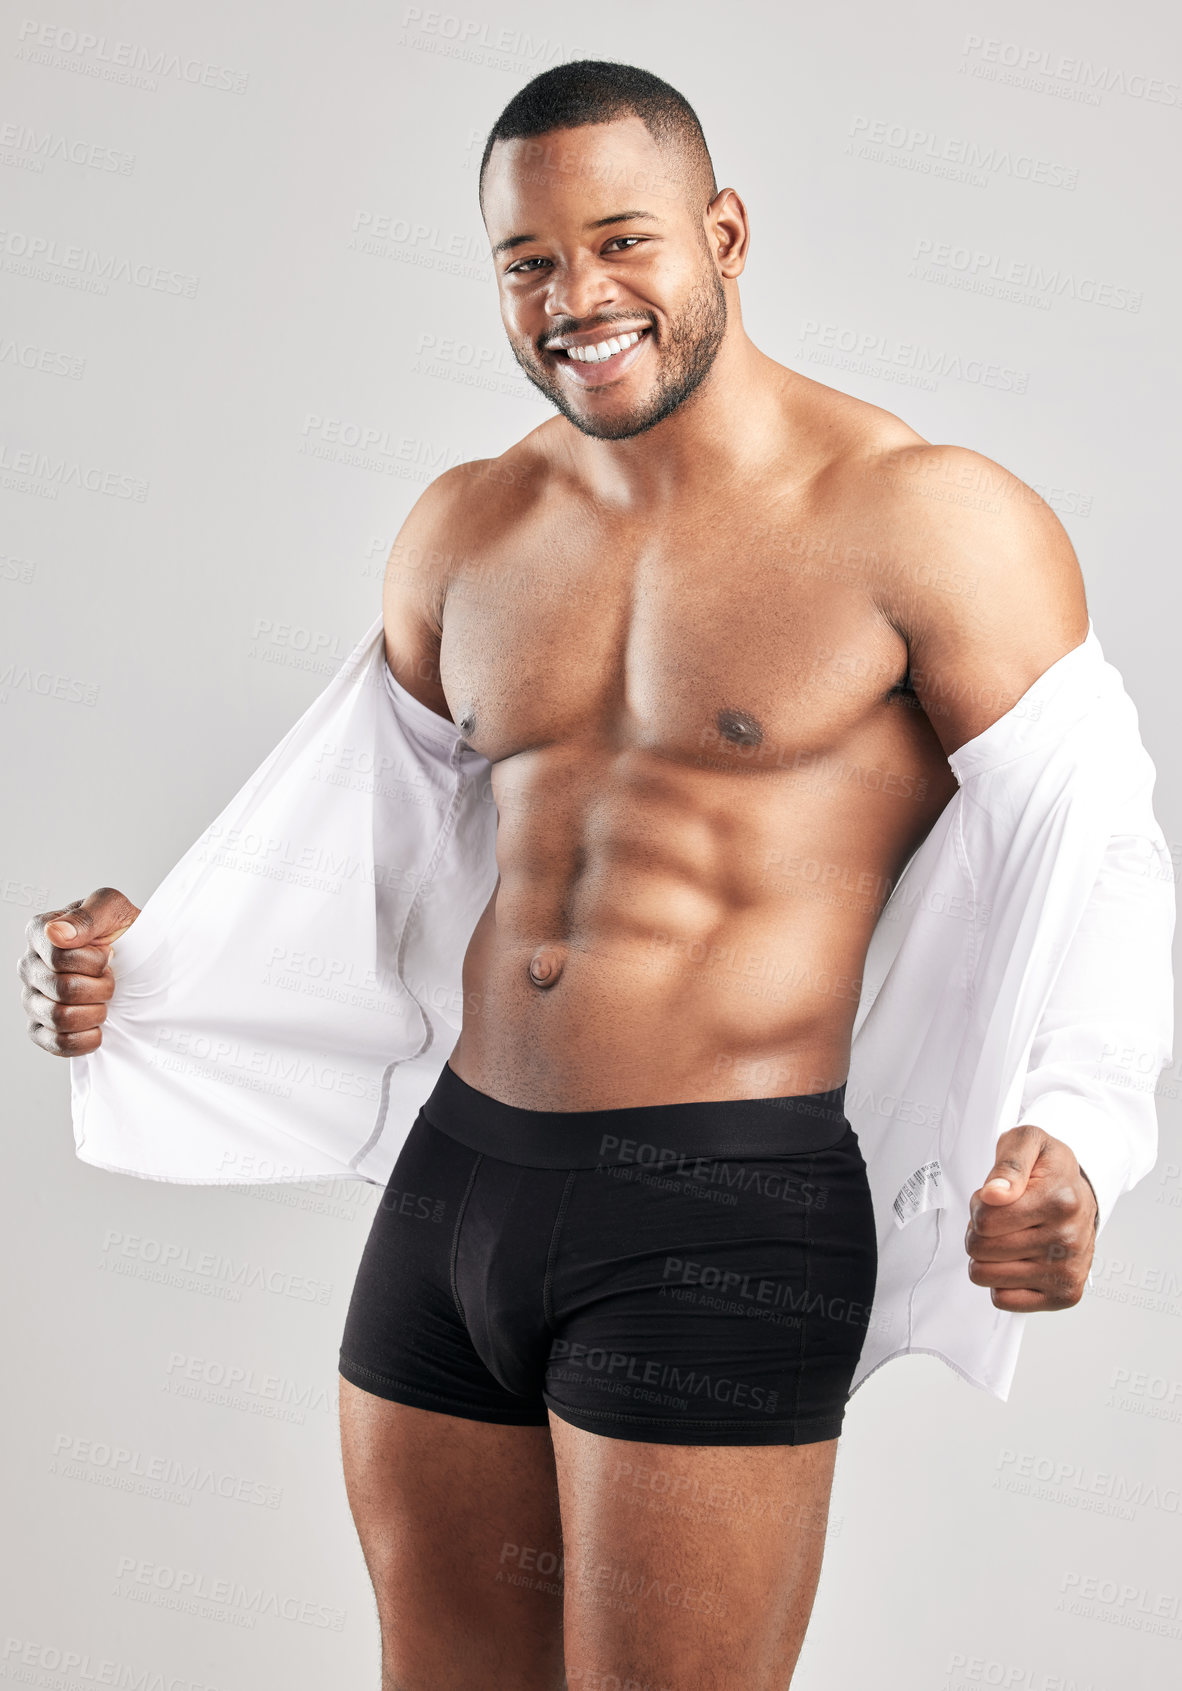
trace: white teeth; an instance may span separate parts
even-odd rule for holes
[[[600,362],[633,345],[641,338],[641,332],[629,332],[624,335],[593,345],[572,346],[566,349],[567,356],[578,361],[593,362]]]

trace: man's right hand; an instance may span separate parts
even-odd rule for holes
[[[29,1018],[28,1033],[33,1042],[53,1054],[66,1057],[93,1052],[101,1044],[101,1025],[115,987],[110,965],[110,946],[134,921],[141,911],[119,891],[104,886],[61,910],[35,915],[26,926],[28,949],[19,961],[18,972],[23,984],[22,1000]]]

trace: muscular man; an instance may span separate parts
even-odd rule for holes
[[[876,1245],[863,1164],[842,1106],[863,958],[889,891],[957,787],[946,758],[1004,713],[1089,630],[1080,571],[1056,516],[1020,481],[968,449],[930,444],[894,415],[805,378],[762,353],[744,333],[738,287],[752,237],[743,198],[717,183],[695,114],[667,83],[626,66],[586,60],[544,73],[510,102],[488,139],[480,186],[505,328],[517,362],[559,413],[495,459],[449,470],[421,495],[393,545],[383,595],[387,662],[396,688],[450,723],[492,764],[499,880],[466,950],[463,1030],[390,1183],[444,1204],[449,1227],[415,1231],[402,1204],[378,1207],[341,1347],[345,1479],[382,1617],[384,1691],[552,1690],[610,1685],[780,1691],[791,1682],[818,1580],[837,1439],[862,1330],[826,1318],[766,1321],[707,1288],[736,1281],[821,1286],[871,1302]],[[1077,1304],[1091,1259],[1095,1198],[1070,1148],[1032,1125],[1006,1130],[963,1221],[969,1274],[1001,1310],[1053,1310]],[[22,969],[34,1040],[64,1056],[95,1049],[111,991],[108,944],[137,911],[106,888],[68,910],[77,932],[38,917]],[[678,1166],[652,1179],[619,1149],[640,1139],[677,1150]],[[616,1390],[594,1371],[595,1351],[622,1356],[653,1389]],[[696,1397],[661,1387],[689,1370],[710,1384]]]

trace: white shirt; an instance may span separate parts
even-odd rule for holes
[[[879,1279],[853,1390],[887,1359],[927,1351],[1002,1400],[1008,1396],[1026,1317],[994,1308],[988,1289],[971,1284],[964,1244],[970,1194],[986,1180],[1002,1130],[1029,1122],[1069,1144],[1094,1185],[1102,1228],[1117,1198],[1151,1170],[1158,1152],[1154,1083],[1171,1054],[1173,987],[1169,954],[1175,915],[1171,857],[1151,806],[1155,769],[1140,740],[1136,711],[1090,625],[1086,640],[1047,669],[1012,708],[948,759],[960,785],[897,882],[871,938],[854,1032],[845,1106],[866,1160],[877,1222]],[[116,983],[98,1051],[69,1060],[77,1156],[109,1171],[210,1185],[345,1177],[383,1183],[462,1026],[462,957],[497,877],[490,762],[464,743],[459,730],[412,697],[389,672],[380,615],[320,695],[151,896],[112,954]]]

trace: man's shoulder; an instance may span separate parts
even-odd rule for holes
[[[849,468],[850,501],[860,502],[863,527],[873,523],[875,570],[868,587],[881,614],[907,641],[913,686],[947,753],[980,732],[1017,701],[1038,676],[1086,637],[1088,616],[1083,579],[1072,543],[1049,504],[1018,476],[982,453],[957,445],[885,441]]]
[[[1088,617],[1083,579],[1072,543],[1048,502],[1018,476],[984,454],[959,445],[931,443],[889,412],[857,401],[839,406],[826,404],[832,449],[818,481],[818,508],[836,518],[848,542],[857,544],[866,592],[886,622],[907,641],[914,685],[948,750],[980,730],[997,714],[995,693],[1010,705],[1048,665],[1086,637]],[[955,709],[934,695],[952,686],[965,694]]]
[[[383,605],[390,650],[403,653],[403,668],[409,667],[404,653],[437,644],[448,592],[458,576],[476,577],[537,496],[542,477],[542,459],[533,440],[536,430],[498,456],[460,461],[437,475],[423,488],[399,527],[387,559],[383,588]],[[438,710],[435,698],[423,700]]]
[[[803,377],[807,384],[806,396],[817,435],[827,443],[821,476],[849,509],[865,504],[888,534],[903,542],[909,530],[934,540],[943,530],[955,535],[997,532],[1007,525],[1067,539],[1056,516],[1039,494],[1008,469],[979,452],[959,445],[930,442],[901,417],[882,407]]]
[[[942,517],[964,529],[997,527],[994,517],[1006,522],[1024,521],[1049,528],[1061,526],[1050,507],[1030,485],[999,463],[968,447],[918,439],[906,441],[885,437],[866,454],[871,483],[896,496],[883,501],[889,510],[937,521]]]
[[[497,456],[464,460],[443,471],[426,486],[414,509],[423,520],[450,530],[455,538],[465,533],[489,535],[502,524],[519,520],[538,498],[551,470],[551,455],[539,427]]]
[[[1042,563],[1052,568],[1075,564],[1075,553],[1058,517],[1038,492],[1006,467],[975,450],[955,444],[885,440],[867,454],[863,463],[852,471],[864,481],[865,495],[879,511],[884,535],[904,557],[916,546],[982,549],[982,558]]]
[[[979,600],[1015,600],[1023,593],[1082,604],[1083,584],[1074,548],[1056,513],[1036,490],[1003,465],[970,447],[927,441],[899,419],[876,407],[866,407],[849,430],[845,450],[829,471],[837,504],[875,538],[877,586],[915,607],[926,598],[948,610],[948,594]]]

